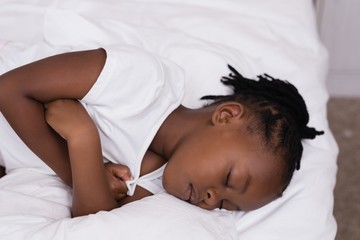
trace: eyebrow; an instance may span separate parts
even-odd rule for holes
[[[252,180],[252,176],[250,174],[248,175],[243,188],[241,192],[241,194],[247,193],[245,192],[247,191]]]

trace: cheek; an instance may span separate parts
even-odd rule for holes
[[[182,178],[188,178],[192,169],[194,168],[194,162],[195,154],[189,154],[190,151],[186,150],[188,149],[183,147],[174,152],[173,154],[170,159],[169,159],[166,167],[164,171],[165,179],[172,179],[174,178],[180,180],[178,181],[185,180]]]
[[[163,178],[163,185],[166,191],[170,193],[174,191],[183,191],[189,184],[194,182],[198,184],[202,184],[203,178],[208,179],[211,172],[214,171],[214,163],[211,163],[211,159],[212,159],[214,155],[208,147],[203,146],[199,143],[195,143],[188,141],[188,142],[181,144],[168,161],[167,165],[164,171]],[[217,165],[215,171],[218,171]]]
[[[250,198],[247,199],[242,208],[242,210],[247,211],[249,211],[257,209],[262,207],[268,204],[277,199],[277,198],[276,194],[272,193],[270,194],[261,194],[257,195],[255,194]]]
[[[251,189],[248,193],[246,201],[247,210],[253,210],[259,208],[268,204],[277,199],[281,194],[282,185],[278,179],[272,175],[271,177],[264,179],[263,178],[261,182],[254,183]]]
[[[164,170],[163,177],[162,181],[164,189],[169,193],[176,196],[178,195],[177,192],[180,192],[181,188],[181,183],[184,182],[184,176],[183,171],[180,164],[179,163],[178,165],[176,161],[169,160],[169,161]]]
[[[170,163],[168,163],[165,168],[163,173],[162,182],[164,189],[169,193],[170,193],[173,180],[174,174],[172,174],[171,167],[171,165],[169,168]]]

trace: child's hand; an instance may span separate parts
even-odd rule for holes
[[[78,136],[83,134],[87,134],[88,130],[94,131],[95,126],[92,120],[84,108],[77,100],[65,99],[61,99],[45,104],[45,114],[46,122],[60,135],[67,140],[73,136]]]
[[[60,135],[66,140],[83,135],[91,134],[92,131],[96,130],[96,127],[92,120],[82,105],[77,100],[61,99],[45,104],[45,117],[48,124]],[[125,182],[126,181],[131,179],[131,174],[128,167],[120,164],[109,163],[104,163],[106,179],[113,198],[118,201],[127,196],[127,188]]]
[[[119,201],[127,196],[127,188],[125,182],[126,181],[131,179],[131,175],[130,171],[128,167],[124,165],[109,162],[104,164],[106,177],[109,185],[110,190],[113,196],[116,201]]]

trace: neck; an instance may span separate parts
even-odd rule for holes
[[[183,106],[180,106],[172,112],[167,118],[162,125],[155,136],[150,146],[150,150],[163,157],[167,160],[170,159],[173,153],[184,139],[190,135],[197,129],[202,126],[205,126],[211,116],[211,111],[209,111],[209,107],[197,109],[190,109]]]

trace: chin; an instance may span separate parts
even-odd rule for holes
[[[173,191],[170,185],[165,176],[163,176],[162,183],[163,187],[167,193],[172,194],[170,195],[174,195]]]
[[[167,181],[166,182],[166,178],[163,177],[163,181],[162,183],[164,188],[167,193],[182,200],[183,200],[182,195],[180,192],[176,191],[176,187],[172,185]]]
[[[180,180],[184,180],[181,175],[177,174],[176,173],[176,172],[171,171],[167,171],[168,169],[167,170],[168,164],[165,168],[162,179],[162,183],[164,188],[167,193],[172,195],[182,200],[184,200],[184,198],[186,198],[187,185],[181,184],[185,181]]]

